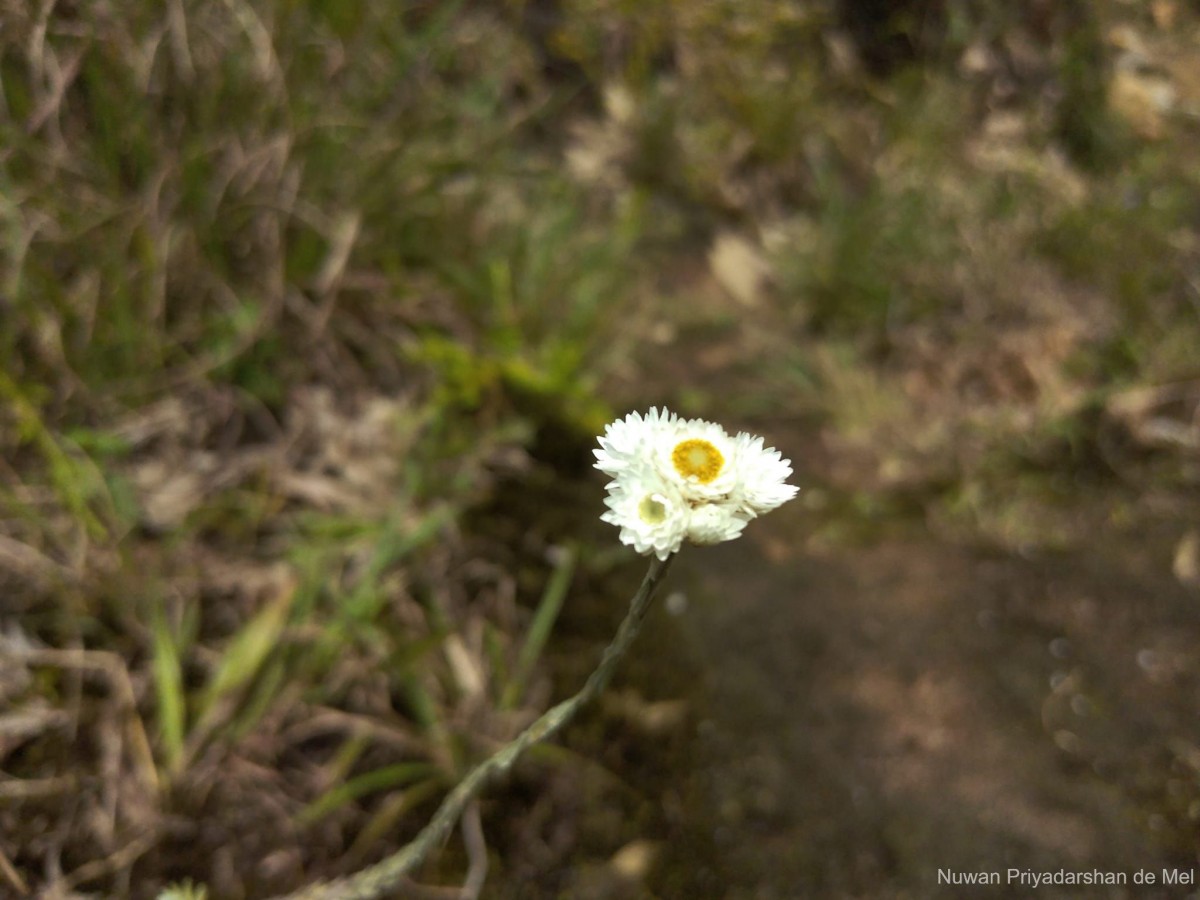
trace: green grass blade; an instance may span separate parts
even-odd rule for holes
[[[563,551],[555,569],[544,591],[519,654],[513,677],[506,686],[501,699],[501,708],[512,709],[523,695],[527,681],[549,637],[571,583],[578,554],[577,547],[567,546]]]
[[[284,589],[241,629],[228,646],[205,693],[203,717],[207,718],[220,699],[245,685],[255,676],[270,653],[277,645],[288,618],[295,592],[295,585]]]
[[[153,629],[153,669],[158,707],[158,721],[167,771],[173,775],[179,772],[184,752],[184,738],[186,714],[186,702],[183,691],[179,648],[160,608],[154,616]]]
[[[436,795],[442,789],[442,782],[438,779],[432,778],[414,785],[388,798],[383,804],[381,808],[363,828],[347,853],[347,859],[357,864],[378,845],[379,841],[395,830],[395,825],[404,815],[429,798]]]
[[[404,529],[399,523],[393,522],[386,523],[359,584],[345,601],[344,609],[351,618],[358,621],[371,621],[378,615],[385,600],[379,589],[379,582],[387,569],[433,540],[443,528],[454,520],[458,510],[451,506],[446,505],[435,508],[410,529]]]
[[[363,796],[421,781],[436,785],[439,780],[439,769],[431,763],[421,762],[408,762],[384,767],[356,777],[327,791],[301,811],[298,817],[299,824],[306,825],[315,822],[343,805]]]

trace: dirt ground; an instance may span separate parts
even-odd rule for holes
[[[1200,633],[1194,598],[1159,576],[1125,542],[1062,559],[1002,558],[918,538],[890,540],[833,558],[780,560],[767,567],[752,543],[693,557],[696,600],[690,639],[708,664],[706,713],[698,731],[704,761],[694,788],[713,803],[716,852],[710,876],[731,897],[789,897],[810,895],[927,896],[937,891],[937,871],[1133,871],[1195,866],[1195,823],[1167,808],[1189,791],[1195,813],[1196,674],[1181,672]],[[1029,886],[1015,886],[1006,895],[1027,896]],[[960,896],[963,888],[941,888],[946,896]]]

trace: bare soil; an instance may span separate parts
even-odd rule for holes
[[[705,714],[696,731],[703,750],[691,789],[711,804],[716,854],[712,860],[690,861],[720,896],[741,897],[961,895],[963,888],[937,887],[939,868],[961,872],[1085,870],[1132,873],[1139,869],[1196,868],[1197,672],[1188,651],[1200,636],[1197,599],[1170,580],[1168,562],[1149,542],[1122,535],[1099,539],[1087,552],[1039,559],[997,556],[920,537],[892,539],[827,558],[766,560],[752,541],[691,557],[696,599],[688,639],[707,663]],[[1079,895],[1077,890],[1040,889],[1039,896]],[[1004,896],[1028,896],[1029,886],[1013,885]]]

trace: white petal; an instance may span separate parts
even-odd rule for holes
[[[792,473],[792,468],[789,460],[783,459],[779,451],[773,448],[763,448],[763,439],[743,432],[737,436],[741,469],[741,479],[734,497],[745,514],[755,516],[776,508],[796,495],[798,488],[785,482]]]
[[[687,539],[693,543],[702,545],[715,544],[734,539],[739,536],[749,520],[730,507],[718,504],[706,504],[693,509],[688,528]]]

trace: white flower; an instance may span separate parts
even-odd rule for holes
[[[605,501],[609,509],[600,519],[620,527],[620,540],[645,556],[652,552],[661,560],[678,551],[686,534],[690,520],[691,508],[673,486],[662,480],[654,470],[643,465],[626,468],[619,477],[608,486],[609,494]]]
[[[676,421],[673,428],[661,430],[656,436],[654,451],[654,464],[664,476],[678,484],[685,497],[698,502],[717,500],[728,496],[738,482],[738,445],[718,424],[698,419]]]
[[[785,482],[792,473],[791,465],[775,448],[764,448],[764,439],[741,432],[734,439],[718,424],[698,419],[684,420],[664,409],[653,408],[644,416],[635,412],[607,426],[596,453],[596,467],[612,476],[603,520],[619,526],[621,540],[643,554],[654,553],[663,560],[678,550],[684,538],[698,544],[713,544],[737,538],[750,520],[793,498],[799,489]]]
[[[617,476],[633,465],[643,465],[649,458],[648,448],[656,444],[660,436],[666,433],[672,433],[678,421],[678,416],[663,409],[661,413],[655,406],[644,417],[636,411],[606,426],[605,435],[599,438],[600,449],[592,451],[597,458],[595,467],[610,476]]]
[[[763,448],[764,439],[741,432],[736,439],[741,478],[733,497],[739,508],[750,517],[772,510],[794,497],[798,491],[797,487],[785,483],[792,472],[790,461],[782,458],[781,453],[774,448]]]

